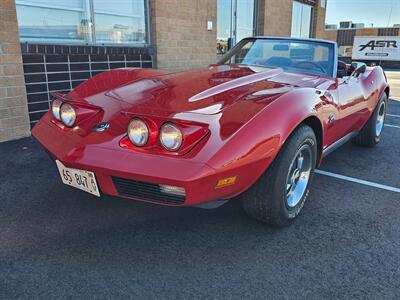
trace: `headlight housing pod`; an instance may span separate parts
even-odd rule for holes
[[[78,134],[82,136],[87,134],[93,130],[93,125],[100,123],[104,115],[104,112],[101,107],[92,104],[85,101],[81,101],[73,96],[59,93],[52,93],[52,100],[49,114],[52,115],[51,122],[62,130],[67,131],[73,129]]]
[[[182,145],[183,137],[181,130],[175,124],[168,122],[161,126],[159,137],[161,144],[166,150],[171,151],[177,151],[180,147]]]
[[[130,141],[136,146],[140,147],[144,146],[147,142],[149,138],[149,130],[147,124],[142,120],[138,118],[134,118],[129,122],[127,133]]]
[[[72,127],[75,123],[76,119],[76,112],[73,106],[68,103],[63,103],[60,107],[59,112],[60,118],[64,125],[68,127]],[[53,114],[54,116],[54,111]]]
[[[126,118],[127,129],[127,133],[119,142],[120,147],[144,153],[148,153],[172,156],[183,156],[200,143],[206,143],[209,131],[208,124],[193,121],[176,119],[140,114],[139,115],[128,112],[123,112],[122,116]]]

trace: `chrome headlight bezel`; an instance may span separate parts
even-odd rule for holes
[[[134,118],[129,122],[127,132],[128,137],[132,144],[138,147],[142,147],[146,145],[149,139],[150,133],[149,128],[145,121],[139,118]],[[134,138],[139,137],[139,140]],[[135,130],[138,132],[133,132],[133,130]]]
[[[162,125],[160,129],[159,138],[161,145],[167,150],[171,152],[174,152],[178,151],[182,144],[183,140],[183,136],[182,132],[179,128],[178,126],[173,123],[169,122],[167,122]]]
[[[73,127],[75,123],[77,117],[76,112],[73,106],[68,103],[63,103],[60,108],[60,116],[61,120],[65,126],[69,127]]]
[[[53,116],[55,119],[61,121],[60,110],[61,107],[63,103],[64,102],[59,99],[54,99],[52,102],[51,108]]]

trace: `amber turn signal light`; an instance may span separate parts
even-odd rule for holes
[[[229,185],[235,184],[237,179],[237,176],[234,176],[230,177],[218,180],[216,188],[221,187]]]

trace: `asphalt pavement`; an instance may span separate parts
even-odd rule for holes
[[[273,229],[247,217],[236,200],[217,209],[205,210],[194,208],[170,208],[105,196],[98,198],[62,184],[56,169],[43,150],[30,138],[0,144],[0,299],[65,298],[94,298],[179,299],[210,298],[228,299],[311,298],[400,298],[400,193],[372,186],[375,182],[396,189],[400,189],[400,102],[390,101],[387,123],[381,144],[372,149],[360,148],[347,144],[327,158],[320,170],[363,180],[363,184],[324,175],[315,175],[310,196],[300,216],[291,226],[281,229]]]
[[[392,70],[390,71],[385,71],[388,81],[390,85],[391,91],[391,96],[393,99],[400,100],[400,71],[398,70],[396,71]]]

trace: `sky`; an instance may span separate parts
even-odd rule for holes
[[[393,26],[393,24],[400,24],[400,0],[327,0],[327,5],[326,24],[339,24],[340,21],[353,21],[353,23],[364,23],[366,27],[372,27],[371,24],[375,27],[382,27]]]

